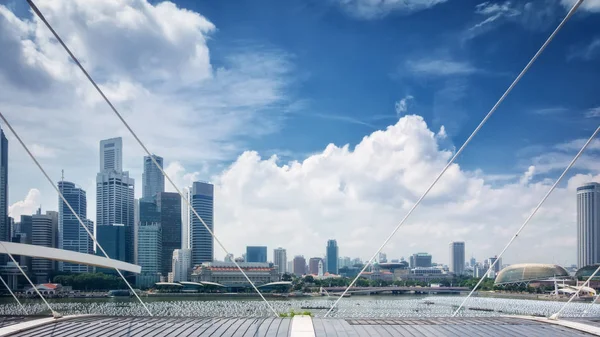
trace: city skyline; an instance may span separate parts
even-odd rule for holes
[[[216,233],[237,257],[248,244],[260,242],[269,247],[286,246],[289,255],[323,256],[323,242],[336,237],[344,254],[369,258],[496,99],[510,74],[518,72],[566,10],[565,1],[548,4],[532,1],[533,8],[546,8],[544,20],[531,20],[531,8],[512,2],[507,13],[492,13],[503,6],[443,2],[410,13],[399,7],[385,7],[369,18],[342,4],[302,6],[293,15],[275,2],[269,4],[280,10],[265,12],[261,6],[247,7],[249,29],[237,29],[237,14],[224,4],[177,3],[165,17],[168,25],[181,28],[184,39],[175,42],[149,19],[134,37],[123,32],[118,6],[91,5],[89,12],[67,6],[39,5],[50,18],[65,18],[56,23],[57,31],[68,41],[82,41],[76,52],[86,58],[86,66],[150,150],[165,157],[165,168],[179,187],[189,187],[193,181],[204,180],[214,183]],[[595,33],[587,28],[598,20],[587,1],[497,112],[385,250],[405,257],[419,250],[438,256],[447,256],[446,241],[468,241],[467,255],[482,257],[497,254],[538,201],[598,121],[598,101],[590,86],[599,59]],[[134,196],[140,198],[144,153],[83,80],[73,75],[74,67],[47,37],[29,34],[38,25],[20,3],[0,10],[0,35],[9,46],[2,59],[15,67],[5,67],[0,74],[2,110],[56,182],[62,169],[69,171],[69,179],[88,191],[89,214],[96,214],[93,173],[98,172],[97,141],[112,137],[123,136],[124,155],[122,165],[138,183]],[[575,188],[588,181],[598,181],[598,144],[596,140],[507,253],[507,262],[541,261],[568,265],[576,261],[576,211]],[[9,133],[9,196],[11,215],[32,214],[39,205],[56,207],[56,195]],[[107,11],[113,40],[101,39],[105,28],[86,25],[95,11]],[[264,29],[264,22],[307,33],[319,31],[314,40],[289,36],[286,29]],[[160,14],[158,5],[144,2],[148,12],[131,9],[142,18]],[[435,23],[424,34],[415,28],[424,17]],[[147,54],[157,55],[158,63],[148,64]],[[132,50],[132,38],[146,43]],[[182,17],[191,25],[183,27],[176,18]],[[496,55],[493,51],[519,51]],[[248,41],[239,47],[234,41]],[[25,64],[24,59],[41,60]]]

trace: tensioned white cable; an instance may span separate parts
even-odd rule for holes
[[[2,241],[0,241],[0,245],[1,245],[5,252],[15,264],[26,279],[35,291],[40,297],[49,309],[51,312],[54,318],[59,318],[63,316],[61,315],[55,311],[53,309],[47,301],[39,291],[35,285],[23,270],[19,264],[5,246]]]
[[[531,213],[503,249],[497,256],[497,259],[491,264],[486,273],[482,276],[478,282],[454,313],[452,317],[456,316],[459,311],[471,296],[494,267],[498,263],[505,252],[533,217],[552,192],[565,176],[587,147],[597,135],[600,131],[600,125],[576,155],[558,178]]]
[[[72,59],[80,69],[116,115],[151,159],[155,166],[160,170],[163,175],[169,182],[209,233],[224,251],[229,255],[229,252],[196,211],[191,204],[171,179],[164,171],[151,153],[143,143],[111,102],[99,87],[79,61],[48,22],[32,0],[27,0],[27,1],[34,12],[45,24]],[[237,262],[233,261],[234,264],[259,295],[273,313],[278,317],[278,314],[252,281],[242,269]]]
[[[586,281],[581,287],[578,287],[576,293],[573,294],[565,304],[561,307],[559,311],[549,317],[552,319],[558,319],[560,315],[562,312],[566,307],[574,298],[578,296],[582,289],[583,288],[589,285],[589,283],[596,275],[600,270],[600,266],[599,266]],[[591,309],[592,307],[595,303],[598,297],[596,297],[590,304],[589,308]],[[589,309],[585,309],[582,313],[582,316],[586,314],[588,310]]]
[[[377,256],[418,206],[447,170],[453,163],[483,126],[529,69],[569,19],[584,0],[578,0],[565,17],[553,32],[535,54],[487,114],[455,154],[409,211],[379,248],[373,255],[354,279],[335,302],[325,315],[324,317],[328,316],[332,310],[346,294]]]
[[[77,213],[74,210],[70,204],[63,195],[60,190],[57,186],[49,176],[35,157],[19,136],[5,117],[1,111],[0,113],[0,117],[5,124],[10,130],[15,137],[31,158],[42,173],[57,192],[61,200],[66,204],[69,209],[77,219],[80,225],[84,228],[88,235],[99,248],[106,258],[111,259],[102,247],[97,241],[93,234],[89,230]],[[143,306],[150,316],[152,316],[152,314],[146,305],[141,299],[127,280],[118,268],[114,268],[117,272],[124,281],[131,291],[136,297]],[[16,265],[20,268],[21,270],[20,266]],[[16,263],[16,261],[12,260]]]
[[[590,309],[595,305],[597,300],[600,295],[597,294],[592,302],[590,303],[589,308],[589,309],[586,309],[583,311],[581,316],[583,317],[588,311]],[[586,282],[587,283],[589,283],[594,276],[600,271],[600,265],[595,271],[588,279]],[[568,300],[571,301],[571,300],[572,299]],[[584,285],[585,286],[585,282]],[[578,291],[579,293],[579,290]],[[558,319],[558,316],[557,317]]]
[[[23,311],[26,316],[28,314],[25,308],[21,302],[18,299],[12,290],[0,275],[0,280],[7,289],[18,304]]]

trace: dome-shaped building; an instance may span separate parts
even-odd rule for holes
[[[501,285],[501,284],[524,283],[528,283],[532,281],[538,281],[556,278],[561,279],[569,279],[570,277],[569,272],[559,265],[547,264],[528,263],[526,264],[517,264],[508,266],[499,272],[495,280],[495,284]]]
[[[595,265],[591,265],[585,266],[577,270],[576,274],[575,272],[575,277],[579,280],[587,280],[596,270],[600,265],[600,264],[593,264]],[[594,276],[593,280],[600,280],[600,272],[599,272]]]

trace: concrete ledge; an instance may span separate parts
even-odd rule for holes
[[[314,337],[316,336],[311,316],[294,316],[292,319],[290,333],[290,337]]]

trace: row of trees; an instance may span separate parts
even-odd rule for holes
[[[426,287],[432,284],[439,284],[444,287],[456,286],[457,287],[467,287],[471,289],[476,285],[479,279],[470,277],[461,276],[450,279],[433,279],[429,281],[406,280],[398,281],[370,280],[360,277],[354,285],[358,287],[376,287],[399,286],[419,286]],[[293,282],[293,290],[297,291],[306,290],[311,287],[347,287],[353,279],[345,277],[327,279],[321,280],[315,279],[310,275],[303,278],[297,277],[290,274],[284,274],[281,280]],[[478,289],[483,291],[496,289],[495,288],[493,279],[485,279]]]
[[[72,286],[73,290],[88,291],[104,291],[118,289],[125,289],[126,287],[125,282],[119,277],[120,276],[102,273],[83,273],[79,274],[72,274],[58,275],[53,278],[53,282],[62,284],[64,286]]]

